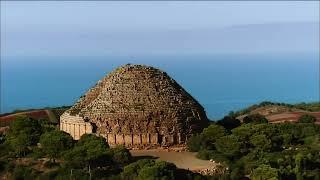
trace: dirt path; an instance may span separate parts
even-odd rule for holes
[[[51,110],[45,110],[48,116],[49,120],[49,121],[54,122],[59,122],[54,114]]]
[[[130,150],[131,154],[135,157],[144,156],[151,156],[157,158],[157,159],[173,163],[179,168],[183,169],[196,170],[205,169],[209,168],[213,166],[213,163],[207,160],[203,160],[199,159],[196,157],[196,153],[188,152],[168,152],[164,150],[152,149],[154,150]]]

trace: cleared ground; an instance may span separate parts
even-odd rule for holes
[[[302,116],[304,114],[309,114],[315,117],[316,119],[316,124],[320,124],[320,112],[287,112],[283,113],[277,114],[266,116],[266,118],[270,121],[268,122],[275,123],[292,122],[297,122],[300,116]]]
[[[153,149],[151,150],[130,150],[131,154],[135,157],[140,157],[153,158],[173,163],[179,168],[184,169],[188,169],[193,171],[196,170],[204,169],[208,169],[213,166],[213,163],[207,160],[203,160],[199,159],[196,157],[196,153],[188,152],[168,152],[164,150]]]

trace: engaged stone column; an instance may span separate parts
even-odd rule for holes
[[[131,133],[130,135],[126,135],[124,136],[125,144],[126,145],[132,145],[133,143],[133,137]]]
[[[156,145],[154,144],[158,144],[158,133],[154,133],[156,134],[151,134],[150,140],[151,142],[149,143]]]
[[[124,145],[125,144],[124,135],[122,134],[117,134],[116,136],[117,144]]]
[[[142,134],[142,144],[149,144],[149,134]]]
[[[134,145],[138,145],[142,144],[141,139],[141,135],[134,134],[133,137],[133,143]]]
[[[68,133],[73,137],[71,133],[71,125],[72,124],[68,123]]]
[[[181,134],[182,133],[178,133],[178,143],[181,144],[182,143]]]

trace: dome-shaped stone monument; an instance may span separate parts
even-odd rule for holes
[[[82,134],[89,133],[95,133],[106,138],[110,145],[119,144],[123,144],[127,146],[158,145],[168,145],[185,144],[187,138],[194,133],[201,132],[208,122],[205,112],[202,106],[175,81],[164,72],[155,68],[143,65],[133,65],[127,64],[116,69],[101,80],[83,96],[79,100],[78,102],[63,114],[60,118],[60,129],[71,134],[74,139],[79,139]]]

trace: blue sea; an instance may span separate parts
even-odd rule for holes
[[[118,66],[129,63],[136,64],[145,64],[157,67],[165,71],[181,85],[195,98],[203,105],[209,118],[215,120],[220,118],[232,111],[238,110],[262,101],[270,101],[290,103],[309,102],[319,101],[319,57],[315,54],[281,54],[273,55],[255,54],[249,55],[237,54],[229,55],[128,55],[92,57],[1,57],[1,113],[9,112],[18,109],[52,107],[72,104],[100,79],[107,75],[110,71]]]

